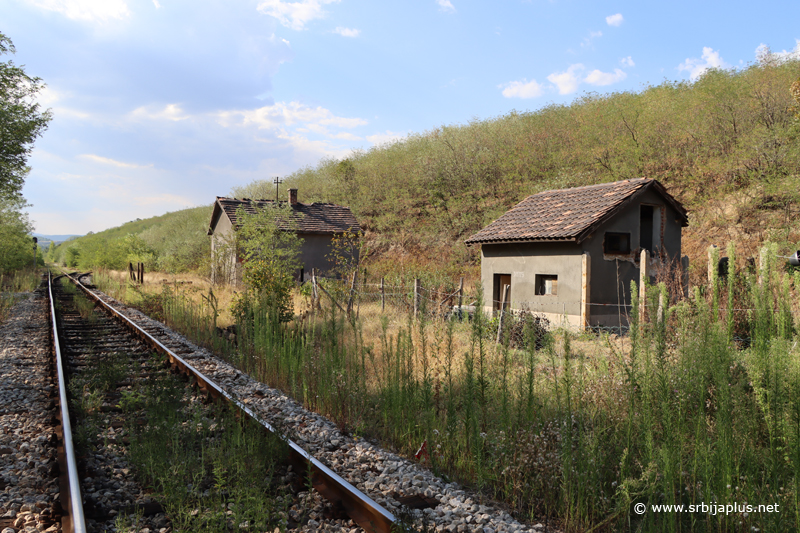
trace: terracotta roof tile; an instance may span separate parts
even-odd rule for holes
[[[612,215],[633,196],[647,188],[654,187],[682,216],[683,225],[688,225],[686,211],[679,202],[669,195],[660,183],[647,177],[603,184],[565,189],[546,191],[526,198],[499,218],[466,240],[466,244],[473,244],[514,241],[550,241],[557,240],[580,241],[595,227]]]
[[[292,206],[294,213],[298,215],[298,223],[297,232],[311,234],[334,234],[348,232],[361,233],[360,225],[348,207],[325,203],[318,203],[306,204],[298,202]],[[275,201],[267,200],[257,200],[217,197],[215,212],[212,216],[212,224],[215,220],[214,216],[218,208],[223,209],[233,225],[236,226],[238,221],[237,210],[242,207],[248,213],[255,213],[255,206],[261,208],[274,205]],[[208,230],[210,235],[212,230]]]

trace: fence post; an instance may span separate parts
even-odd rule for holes
[[[414,314],[416,317],[419,313],[420,303],[421,282],[419,278],[414,278]]]
[[[690,289],[689,284],[689,270],[690,264],[688,255],[684,255],[681,259],[682,275],[682,284],[683,294],[684,298],[688,298]]]
[[[132,263],[133,262],[129,262],[128,268],[129,274],[129,276],[132,281],[136,281],[136,277],[134,273],[134,269]]]
[[[311,276],[312,286],[312,309],[317,308],[319,295],[317,285],[315,268],[312,268]]]
[[[358,270],[357,267],[354,271],[351,283],[348,300],[347,307],[347,316],[349,319],[352,311],[353,300],[355,289],[356,282],[357,280]]]
[[[459,315],[461,314],[463,302],[463,296],[464,276],[460,277],[459,290],[458,289],[459,298],[458,303]]]
[[[640,272],[639,295],[639,323],[644,325],[646,313],[646,285],[649,281],[649,254],[647,250],[643,249],[640,255]]]
[[[510,289],[510,285],[504,285],[502,289],[501,301],[497,335],[496,343],[500,345],[502,338],[502,332],[504,320],[505,312],[505,308],[509,291]]]
[[[582,256],[582,272],[581,295],[581,328],[585,329],[589,327],[590,313],[590,274],[591,264],[589,252],[585,252]]]
[[[385,294],[384,281],[384,277],[381,277],[380,285],[381,301],[381,312],[383,313],[385,309]]]
[[[707,270],[708,282],[709,287],[712,287],[717,273],[717,266],[714,261],[715,253],[717,246],[712,244],[707,250],[708,258]]]

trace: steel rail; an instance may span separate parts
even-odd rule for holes
[[[69,499],[69,517],[73,533],[86,533],[86,527],[81,493],[73,442],[64,371],[64,361],[61,353],[52,288],[52,275],[48,270],[48,292],[49,296],[54,348],[56,357],[56,367],[58,379],[59,398],[62,430],[62,441],[67,468]],[[66,503],[63,498],[62,502]]]
[[[77,277],[67,274],[69,278],[87,295],[120,320],[138,336],[156,350],[168,356],[172,365],[177,367],[187,374],[195,378],[201,390],[216,398],[221,397],[234,404],[264,428],[281,437],[290,449],[290,462],[299,470],[306,468],[311,473],[312,484],[316,490],[332,503],[341,503],[348,515],[366,531],[372,533],[390,533],[397,519],[392,514],[322,463],[301,447],[281,434],[270,424],[261,418],[252,410],[205,375],[148,333],[142,328],[82,284]]]

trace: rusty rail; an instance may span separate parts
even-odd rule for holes
[[[308,468],[314,489],[333,504],[341,504],[351,518],[366,531],[372,533],[390,533],[396,520],[393,514],[388,511],[319,461],[297,444],[281,435],[282,439],[286,442],[290,450],[290,461],[299,472]],[[193,366],[156,339],[135,323],[82,284],[77,278],[67,274],[69,278],[88,296],[127,326],[130,330],[157,351],[167,356],[171,364],[186,374],[195,378],[200,389],[215,398],[223,398],[235,405],[263,427],[273,433],[280,435],[272,425],[262,419],[248,407],[231,395]]]

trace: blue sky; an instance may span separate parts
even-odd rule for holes
[[[585,92],[635,91],[664,80],[693,80],[709,67],[741,68],[755,61],[760,46],[782,54],[797,53],[800,40],[800,2],[665,2],[540,0],[484,2],[461,0],[424,0],[397,2],[354,0],[5,0],[0,8],[0,30],[14,42],[18,52],[12,59],[48,84],[39,101],[55,116],[30,158],[31,171],[23,191],[38,233],[80,234],[192,206],[208,204],[237,185],[282,176],[327,157],[345,157],[354,149],[364,149],[434,128],[572,101]]]

